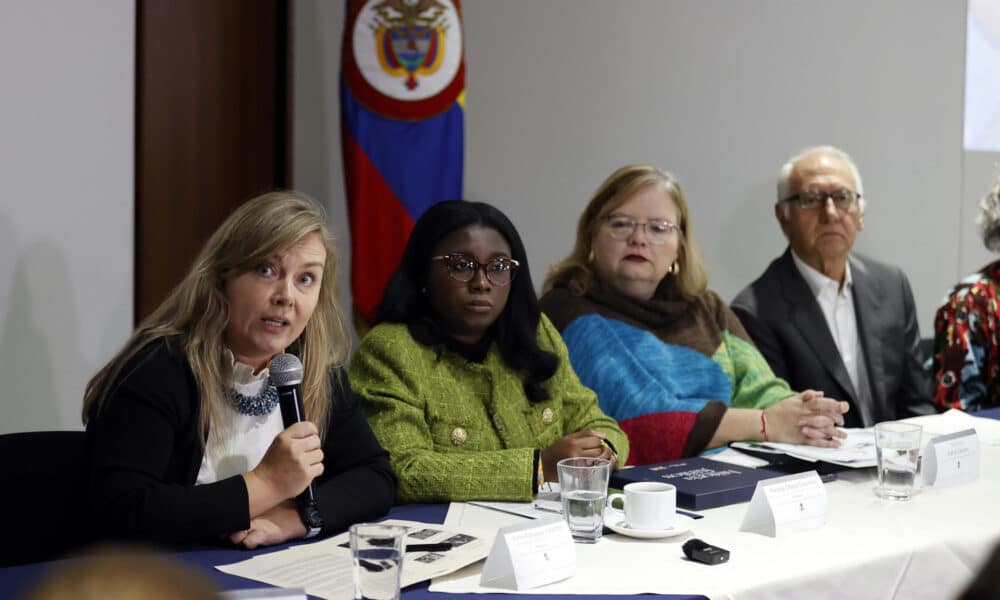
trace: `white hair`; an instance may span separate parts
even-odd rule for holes
[[[976,219],[984,245],[987,249],[996,252],[1000,252],[1000,180],[998,180],[987,194],[981,200],[979,204],[981,210]]]
[[[779,171],[777,182],[777,203],[781,203],[785,199],[789,197],[790,179],[793,170],[796,164],[809,156],[816,154],[822,154],[834,157],[842,161],[846,164],[855,184],[855,190],[861,197],[859,201],[859,212],[864,215],[866,204],[863,194],[863,182],[859,171],[855,163],[848,153],[836,147],[828,145],[808,147],[786,161]],[[783,214],[786,219],[790,215],[788,203],[783,203]]]

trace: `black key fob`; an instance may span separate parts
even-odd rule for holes
[[[710,565],[721,564],[729,561],[730,553],[728,550],[709,544],[697,538],[694,538],[687,541],[683,546],[683,552],[689,559],[695,561]]]

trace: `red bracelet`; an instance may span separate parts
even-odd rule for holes
[[[766,422],[765,412],[762,409],[761,416],[761,429],[760,433],[761,433],[765,442],[769,441],[766,428],[767,423]]]

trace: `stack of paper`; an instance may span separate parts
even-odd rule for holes
[[[535,501],[531,502],[474,501],[468,502],[470,504],[534,519],[561,518],[562,508],[558,484],[549,484],[548,489],[539,492]]]
[[[873,429],[847,428],[842,429],[848,436],[840,441],[842,445],[838,448],[823,448],[801,444],[793,444],[773,442],[734,442],[731,447],[752,450],[771,449],[810,462],[822,461],[852,468],[864,468],[876,466],[876,453]]]

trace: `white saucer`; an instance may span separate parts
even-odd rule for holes
[[[623,512],[608,510],[605,514],[604,525],[615,532],[630,537],[644,539],[656,539],[676,536],[689,533],[695,519],[679,513],[675,515],[674,525],[668,529],[659,530],[637,529],[631,528],[627,525]]]

